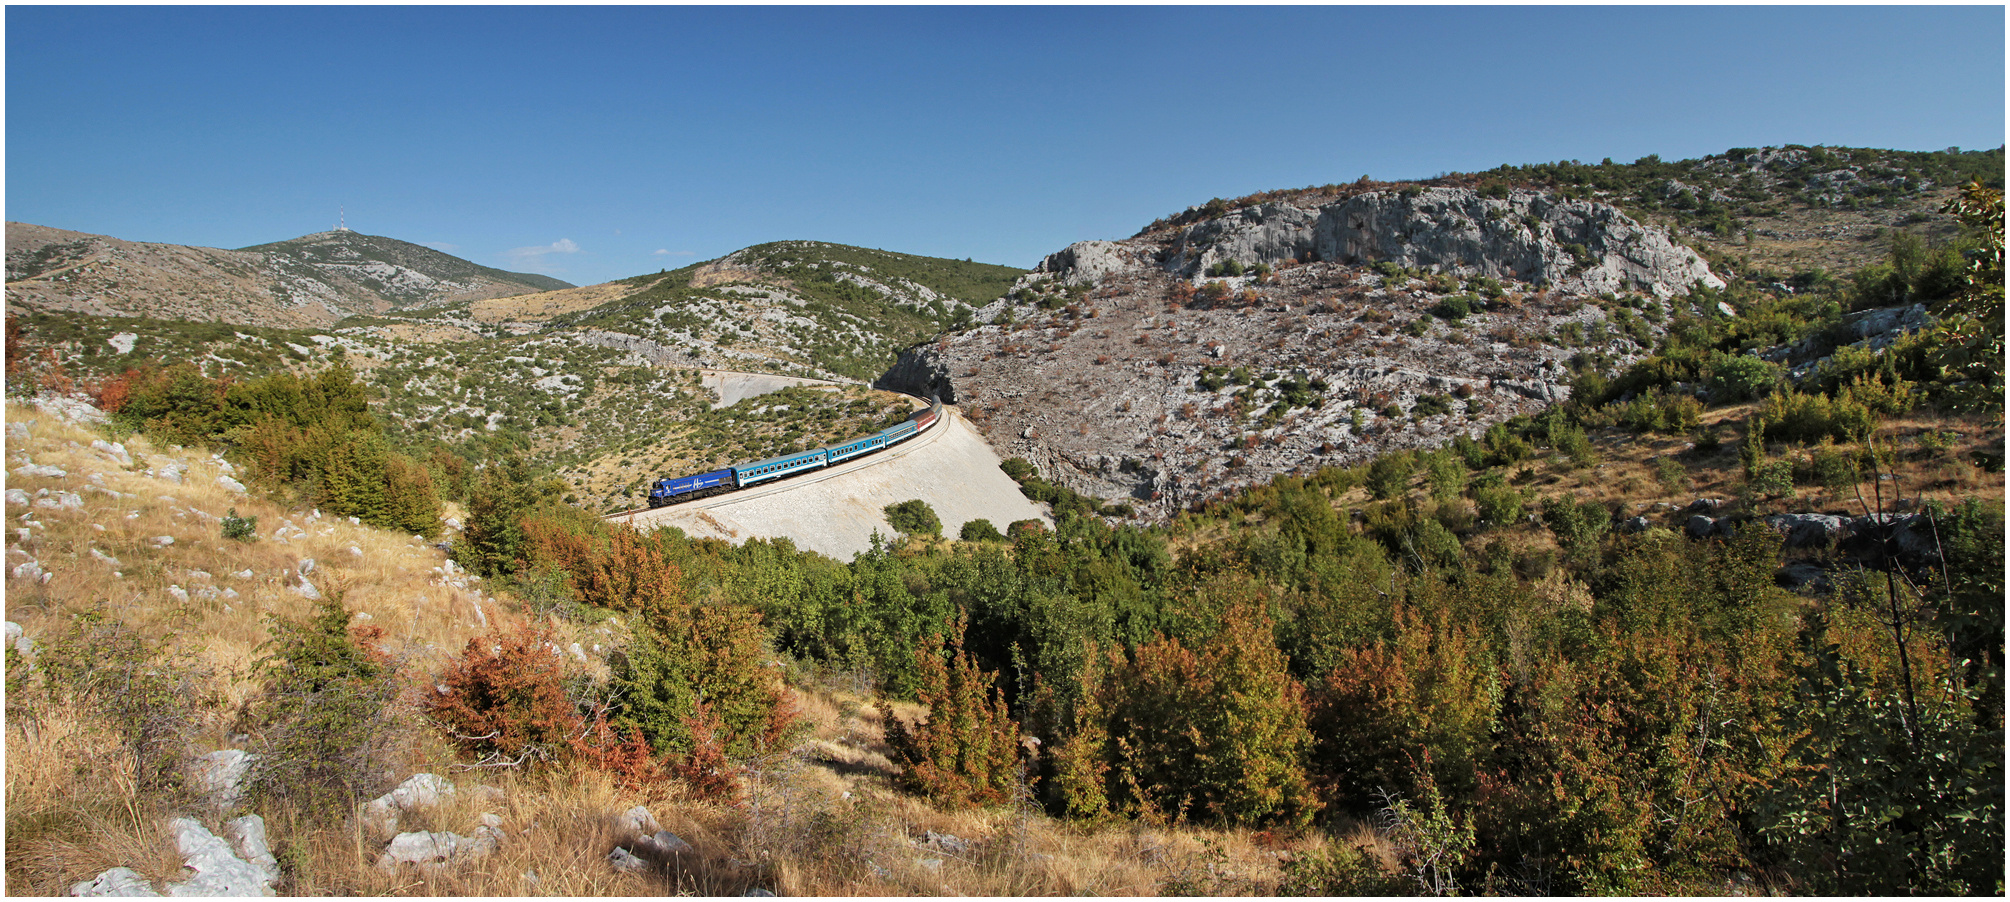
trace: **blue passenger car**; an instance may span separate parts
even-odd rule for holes
[[[834,464],[849,458],[872,451],[885,446],[888,442],[884,434],[876,433],[869,436],[826,448],[830,464]]]
[[[806,470],[823,467],[829,462],[825,448],[734,466],[732,470],[739,486],[744,487]]]
[[[877,436],[884,438],[885,442],[889,444],[900,441],[914,434],[917,430],[916,422],[910,419],[881,431]]]
[[[652,508],[683,501],[714,490],[725,491],[735,487],[733,470],[730,468],[703,474],[679,478],[666,478],[658,481],[651,489],[648,504]]]

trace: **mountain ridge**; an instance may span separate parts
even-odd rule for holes
[[[549,277],[496,270],[400,239],[339,230],[234,250],[134,241],[19,222],[6,223],[8,304],[31,309],[267,326],[326,326],[353,315],[449,304],[569,286]]]

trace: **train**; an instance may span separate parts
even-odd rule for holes
[[[929,407],[915,412],[906,420],[871,435],[839,444],[729,467],[697,475],[660,479],[650,489],[648,505],[651,509],[733,491],[803,472],[822,468],[860,456],[876,452],[910,439],[933,427],[942,417],[941,401],[933,400]]]

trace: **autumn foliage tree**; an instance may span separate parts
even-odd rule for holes
[[[1284,656],[1275,646],[1268,617],[1252,606],[1240,605],[1228,611],[1216,633],[1189,646],[1177,638],[1158,638],[1129,654],[1111,648],[1099,669],[1088,675],[1089,691],[1076,710],[1075,730],[1059,750],[1056,779],[1068,809],[1080,816],[1116,814],[1174,820],[1188,818],[1232,824],[1307,823],[1317,808],[1301,761],[1310,742],[1302,687],[1287,674]]]
[[[470,638],[463,655],[450,664],[424,706],[462,751],[493,761],[554,761],[570,752],[586,732],[581,715],[564,691],[564,666],[549,630],[527,625]]]
[[[937,642],[925,639],[914,649],[920,677],[919,699],[929,712],[925,720],[910,726],[897,718],[890,707],[881,707],[893,760],[903,768],[903,783],[940,803],[955,806],[1004,804],[1012,799],[1018,784],[1018,726],[1009,715],[994,674],[982,669],[962,648],[963,624],[958,624],[948,643],[946,660]]]
[[[520,521],[525,560],[563,569],[576,601],[635,616],[635,639],[615,661],[615,683],[622,696],[622,710],[611,719],[617,728],[640,732],[659,753],[691,753],[694,748],[693,715],[701,701],[719,722],[717,732],[728,751],[743,754],[772,744],[788,731],[794,717],[787,690],[769,666],[768,636],[758,611],[720,596],[694,602],[686,592],[684,572],[668,555],[666,534],[643,534],[627,526],[611,529],[587,516],[556,509]]]

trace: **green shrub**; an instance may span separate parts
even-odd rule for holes
[[[1301,763],[1310,741],[1301,686],[1289,676],[1269,620],[1247,602],[1230,607],[1218,630],[1190,646],[1178,638],[1162,638],[1139,647],[1129,656],[1114,648],[1084,682],[1089,687],[1076,712],[1074,731],[1056,752],[1056,787],[1070,813],[1090,817],[1120,814],[1165,823],[1181,817],[1233,825],[1276,823],[1304,825],[1318,809]]]
[[[979,518],[966,522],[961,528],[959,536],[961,540],[969,542],[1002,542],[1006,539],[988,519]]]
[[[194,751],[192,742],[202,724],[202,713],[218,701],[210,671],[198,660],[173,653],[168,648],[169,637],[154,639],[97,609],[77,615],[59,635],[44,644],[33,665],[46,676],[48,691],[75,699],[104,718],[134,762],[133,778],[141,790],[174,794]],[[10,695],[23,689],[13,682],[15,647],[8,645]]]
[[[233,506],[221,522],[221,532],[224,539],[250,542],[256,539],[257,517],[244,518],[239,516]]]
[[[918,536],[941,536],[941,522],[931,506],[918,498],[885,506],[883,510],[890,526],[902,534]]]
[[[1412,416],[1421,419],[1426,417],[1450,414],[1452,410],[1450,398],[1443,395],[1432,394],[1419,397],[1410,412]]]
[[[1474,480],[1471,492],[1479,516],[1483,521],[1498,526],[1510,524],[1521,520],[1527,498],[1522,490],[1508,486],[1498,470],[1488,472]]]
[[[332,595],[319,600],[315,614],[303,621],[274,618],[271,622],[272,637],[258,666],[264,677],[263,693],[249,705],[261,747],[249,779],[254,796],[297,804],[307,811],[342,811],[376,793],[384,777],[380,764],[390,753],[393,722],[390,704],[398,689],[390,658],[371,643],[381,629],[350,627],[351,617],[339,598]]]
[[[1712,400],[1718,403],[1732,403],[1760,398],[1770,392],[1780,377],[1778,367],[1755,356],[1745,355],[1733,355],[1716,352],[1712,356],[1708,365],[1709,390]]]
[[[1602,535],[1610,525],[1610,514],[1602,504],[1593,499],[1586,499],[1580,502],[1566,496],[1549,499],[1545,504],[1542,514],[1543,521],[1554,533],[1560,546],[1572,551],[1582,548]]]
[[[1481,304],[1479,300],[1469,295],[1460,294],[1443,298],[1429,310],[1431,314],[1447,321],[1458,322],[1477,310]]]
[[[1513,431],[1504,423],[1496,423],[1486,431],[1482,443],[1486,451],[1486,459],[1489,466],[1501,466],[1514,464],[1526,459],[1534,454],[1534,448],[1528,441]]]
[[[1468,473],[1464,459],[1454,450],[1447,448],[1423,456],[1427,478],[1430,483],[1432,498],[1442,501],[1461,497],[1466,485]]]
[[[1368,468],[1366,483],[1371,495],[1378,500],[1385,500],[1397,496],[1406,490],[1415,468],[1415,459],[1409,452],[1396,452],[1377,458]]]
[[[1874,432],[1878,424],[1877,415],[1846,390],[1837,399],[1821,394],[1804,394],[1790,389],[1770,397],[1760,413],[1764,423],[1764,440],[1815,444],[1828,439],[1845,442],[1862,440]]]

